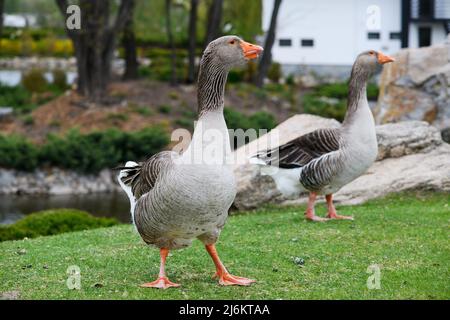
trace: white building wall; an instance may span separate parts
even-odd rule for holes
[[[420,27],[431,27],[431,44],[440,43],[446,41],[447,37],[444,26],[442,22],[436,22],[434,23],[410,23],[408,43],[410,48],[419,48],[419,31],[418,33]]]
[[[392,54],[400,49],[401,44],[399,39],[390,40],[390,32],[401,32],[401,0],[396,0],[283,0],[278,17],[276,40],[273,50],[273,60],[285,64],[330,65],[347,66],[352,64],[355,58],[360,52],[371,49],[380,50],[387,54]],[[369,40],[367,36],[368,31],[367,24],[368,15],[366,11],[370,5],[377,5],[380,9],[380,31],[380,40]],[[267,30],[269,25],[273,6],[273,0],[263,0],[263,29]],[[300,43],[301,39],[314,39],[314,47],[302,47]],[[292,47],[280,47],[278,39],[292,39]]]

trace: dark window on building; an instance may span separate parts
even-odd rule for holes
[[[288,47],[292,46],[292,40],[290,39],[279,39],[279,46],[282,47]]]
[[[431,18],[433,17],[433,13],[434,1],[432,0],[419,0],[419,18]]]
[[[431,28],[429,27],[419,27],[418,31],[419,43],[419,47],[423,47],[430,46],[431,44]]]
[[[396,40],[401,39],[401,33],[399,32],[391,32],[390,35],[390,39],[392,40]]]
[[[380,39],[380,33],[378,32],[369,32],[368,35],[368,39],[372,40],[379,39]]]
[[[301,46],[304,47],[313,47],[314,45],[314,40],[312,39],[301,39]]]

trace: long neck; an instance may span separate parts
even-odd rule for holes
[[[201,61],[199,74],[198,89],[198,107],[199,119],[208,112],[213,111],[223,111],[224,103],[224,97],[225,85],[227,80],[228,70],[224,65],[218,62],[212,53],[205,53]]]
[[[212,54],[205,53],[200,64],[200,68],[198,86],[198,108],[199,118],[196,124],[191,142],[188,148],[184,154],[184,159],[190,163],[201,164],[226,164],[228,157],[231,153],[229,135],[223,113],[224,103],[224,92],[228,73],[228,69],[217,61]]]
[[[357,64],[355,64],[352,70],[351,76],[349,84],[349,90],[346,115],[344,120],[343,125],[348,125],[352,123],[356,115],[359,108],[367,105],[367,92],[366,94],[367,83],[369,76],[369,72]]]

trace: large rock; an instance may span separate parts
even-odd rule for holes
[[[450,36],[448,41],[431,47],[403,49],[395,56],[396,62],[384,66],[380,81],[380,93],[378,103],[374,111],[375,119],[377,124],[410,120],[423,120],[441,129],[450,126]]]
[[[379,154],[376,162],[366,173],[341,189],[335,196],[336,201],[345,204],[357,204],[373,198],[383,196],[389,193],[412,189],[430,189],[450,192],[450,145],[443,142],[439,132],[436,128],[422,121],[410,121],[383,125],[376,127],[379,150]],[[238,187],[238,191],[234,204],[237,209],[243,210],[255,208],[268,203],[297,204],[307,202],[306,193],[299,198],[288,199],[280,194],[271,176],[261,176],[259,166],[249,164],[247,159],[258,150],[266,149],[269,141],[271,147],[275,147],[303,134],[319,128],[330,127],[335,127],[340,124],[336,121],[309,115],[296,115],[280,125],[270,133],[237,150],[234,154],[239,161],[235,167],[235,171]],[[279,137],[278,143],[273,137]]]

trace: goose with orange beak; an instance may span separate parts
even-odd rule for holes
[[[309,199],[305,215],[306,219],[312,221],[326,221],[332,219],[354,220],[351,216],[338,215],[334,206],[332,198],[335,192],[364,173],[373,163],[377,156],[378,150],[374,119],[367,100],[366,89],[369,77],[376,70],[377,66],[392,62],[393,58],[377,51],[371,50],[358,55],[354,63],[351,74],[346,115],[341,127],[335,128],[319,129],[299,137],[274,149],[262,151],[249,160],[250,162],[259,165],[263,174],[272,176],[280,192],[287,196],[298,195],[303,192],[309,191]],[[314,205],[318,195],[325,195],[328,208],[326,219],[315,215]]]
[[[263,48],[244,41],[236,36],[226,36],[215,40],[208,45],[201,59],[198,86],[198,118],[190,145],[182,155],[172,151],[165,151],[152,156],[147,161],[139,163],[129,161],[121,170],[117,180],[130,199],[132,221],[144,242],[160,249],[160,269],[158,278],[154,281],[141,285],[145,287],[166,289],[180,286],[168,279],[165,269],[166,261],[169,251],[189,247],[195,238],[203,242],[216,267],[215,275],[221,285],[249,285],[256,281],[230,274],[219,258],[215,245],[228,217],[228,211],[236,196],[236,187],[233,170],[228,160],[231,150],[228,131],[223,113],[225,86],[228,74],[231,68],[245,64],[248,60],[257,58]],[[218,152],[210,152],[212,148]]]

